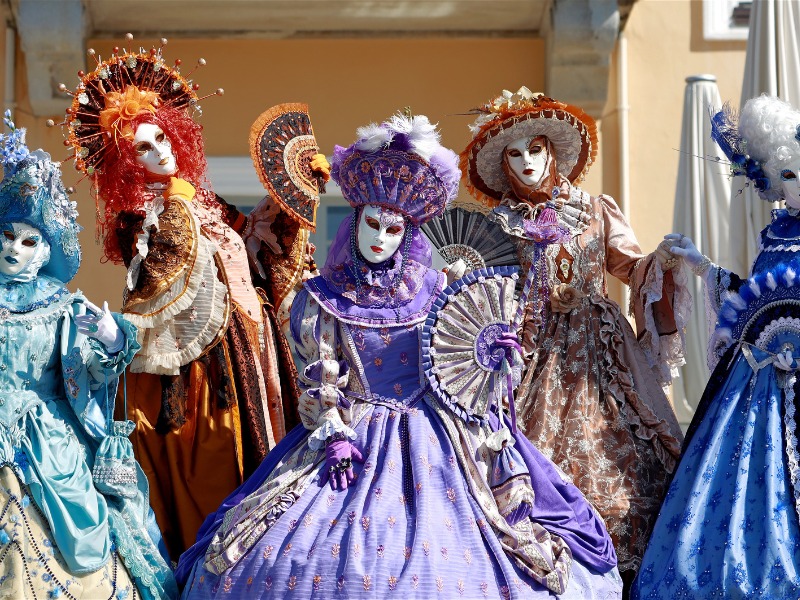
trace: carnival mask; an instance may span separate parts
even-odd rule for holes
[[[381,263],[392,257],[399,247],[403,239],[406,226],[404,218],[398,213],[374,205],[367,205],[362,209],[357,231],[357,237],[358,249],[366,261],[375,264]]]
[[[171,142],[158,125],[150,123],[142,123],[137,127],[133,141],[136,157],[136,162],[141,165],[150,173],[157,176],[170,176],[175,174],[177,170],[176,160],[172,150]]]
[[[517,181],[526,187],[532,188],[538,186],[546,172],[549,153],[543,136],[519,138],[508,144],[504,150],[504,159]]]
[[[39,252],[39,248],[43,241],[43,237],[40,231],[36,228],[24,223],[10,223],[3,226],[2,237],[0,241],[0,275],[15,276],[25,269]]]
[[[785,202],[788,207],[794,209],[800,209],[800,158],[788,164],[780,173],[781,185]]]

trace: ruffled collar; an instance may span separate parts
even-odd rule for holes
[[[0,284],[0,317],[4,313],[26,313],[36,309],[44,307],[62,300],[71,294],[61,281],[42,274],[31,281],[25,282],[8,282]]]
[[[416,324],[425,319],[434,301],[443,288],[444,275],[413,260],[408,260],[399,284],[393,285],[399,267],[396,263],[384,271],[372,270],[369,284],[366,279],[357,287],[353,273],[353,263],[349,262],[331,269],[324,274],[306,281],[305,287],[327,312],[343,322],[368,327],[386,327]],[[360,287],[361,293],[356,292]]]
[[[585,231],[590,221],[590,210],[591,204],[589,195],[578,187],[571,185],[562,175],[559,187],[553,187],[553,201],[547,203],[555,208],[559,225],[567,229],[571,237],[579,235]],[[507,234],[527,240],[535,241],[536,219],[540,211],[545,207],[545,203],[534,206],[506,194],[500,205],[489,214],[489,218],[500,225]]]
[[[372,308],[396,308],[407,304],[419,293],[427,267],[408,258],[403,266],[402,252],[397,252],[392,258],[378,265],[359,261],[358,265],[351,260],[325,271],[322,276],[331,290],[337,292],[357,306]],[[356,278],[356,268],[360,273],[360,277]]]

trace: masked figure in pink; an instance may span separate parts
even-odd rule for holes
[[[524,274],[534,265],[526,285],[527,307],[520,335],[526,366],[515,398],[519,423],[535,446],[564,470],[603,516],[616,545],[622,577],[630,583],[638,567],[680,452],[681,431],[663,388],[671,381],[671,367],[682,363],[682,330],[691,300],[684,286],[686,275],[671,268],[679,263],[665,249],[645,256],[631,228],[613,199],[606,195],[592,196],[575,185],[591,164],[597,151],[596,124],[581,109],[523,89],[515,94],[507,93],[478,109],[472,140],[460,157],[466,186],[490,211],[489,216],[513,239]],[[632,312],[638,333],[634,333],[623,311],[607,294],[607,275],[612,275],[630,287]]]

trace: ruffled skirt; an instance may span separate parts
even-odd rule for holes
[[[189,575],[183,598],[251,597],[256,598],[373,598],[383,594],[404,598],[462,597],[467,598],[551,598],[551,592],[520,569],[504,550],[468,484],[456,451],[438,417],[427,404],[422,403],[404,413],[379,405],[367,405],[366,413],[355,426],[359,440],[369,440],[367,447],[360,447],[366,462],[356,465],[357,480],[344,492],[319,484],[323,452],[309,450],[306,436],[295,431],[274,451],[282,453],[269,473],[256,472],[264,482],[258,487],[248,481],[250,494],[238,500],[214,526],[217,532],[182,557],[179,570]],[[621,583],[615,567],[602,574],[574,559],[567,591],[558,598],[620,598]]]

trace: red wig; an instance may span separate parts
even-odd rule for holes
[[[103,205],[102,212],[98,212],[97,228],[103,239],[105,258],[116,263],[122,263],[122,253],[117,235],[120,213],[136,213],[144,216],[144,204],[147,198],[146,189],[147,174],[145,168],[137,163],[133,140],[121,136],[115,144],[110,144],[94,177],[99,198]],[[134,132],[140,124],[151,123],[159,126],[171,142],[177,165],[176,175],[188,181],[199,190],[209,187],[206,175],[207,166],[202,136],[202,126],[196,123],[184,110],[166,106],[159,108],[155,114],[147,113],[138,116],[130,122]],[[214,205],[214,194],[199,193],[198,197],[206,204]]]

